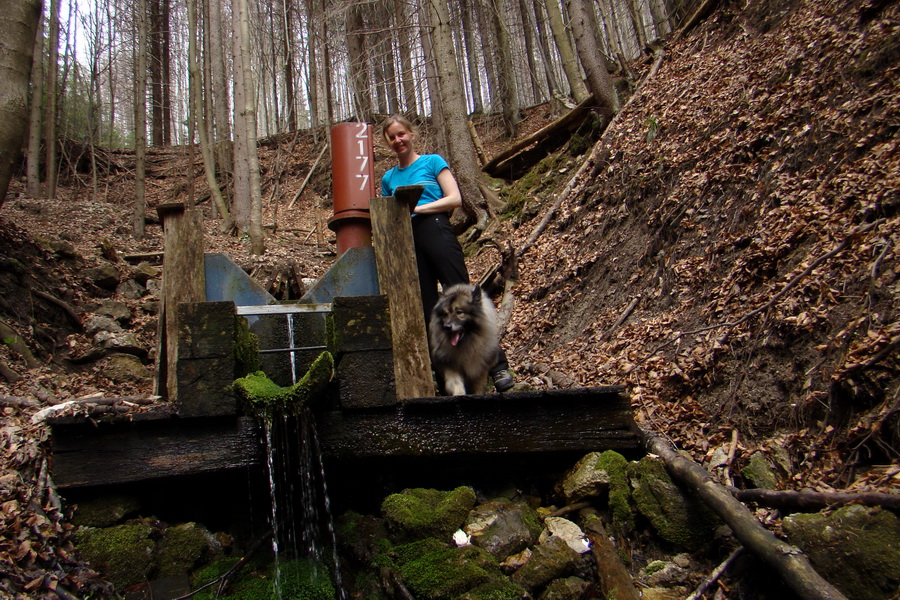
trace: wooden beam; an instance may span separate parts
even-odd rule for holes
[[[421,186],[403,186],[407,188],[417,187],[418,191],[400,188],[396,192],[396,197],[380,197],[370,199],[370,205],[374,247],[379,287],[382,294],[388,297],[392,335],[396,395],[399,400],[436,395],[431,369],[413,241],[410,209],[421,194]]]
[[[329,458],[401,457],[583,451],[606,450],[637,450],[641,445],[634,426],[630,402],[619,385],[603,388],[593,388],[412,399],[397,407],[360,411],[326,412],[316,418],[323,453]]]
[[[187,419],[166,417],[165,418],[95,424],[84,422],[53,426],[51,440],[51,470],[54,482],[60,489],[104,485],[112,485],[130,482],[250,467],[265,464],[262,436],[255,420],[249,417]]]

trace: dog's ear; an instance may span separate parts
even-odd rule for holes
[[[471,297],[473,303],[479,303],[482,298],[482,288],[478,285],[474,285],[472,290]]]

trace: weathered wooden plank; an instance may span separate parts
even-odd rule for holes
[[[621,387],[540,392],[521,392],[449,398],[425,398],[408,401],[401,408],[380,410],[331,412],[320,415],[317,421],[323,451],[327,457],[339,459],[369,457],[459,455],[637,449],[640,445],[635,429],[629,400],[621,394]]]
[[[398,193],[398,197],[386,197],[372,198],[370,204],[374,246],[380,291],[388,297],[390,308],[396,392],[398,399],[403,399],[435,395],[435,389],[432,375],[413,243],[411,219],[407,196]]]
[[[107,485],[248,467],[264,464],[263,441],[254,418],[242,418],[163,419],[130,423],[102,423],[95,427],[88,424],[58,426],[53,428],[51,439],[52,450],[51,469],[55,485],[61,488]]]
[[[236,332],[235,305],[231,302],[180,303],[177,308],[178,344],[177,363],[174,367],[177,377],[178,394],[175,404],[180,417],[216,416],[233,415],[237,413],[237,403],[232,387],[236,374],[236,360],[234,351]]]

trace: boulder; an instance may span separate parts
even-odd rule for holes
[[[483,549],[500,561],[527,548],[534,543],[541,531],[538,515],[530,506],[505,500],[493,500],[477,506],[469,514],[464,527],[465,533],[469,535],[471,543]]]
[[[804,551],[808,556],[814,568],[851,600],[878,600],[895,597],[900,593],[900,546],[897,542],[900,537],[900,518],[892,512],[875,507],[854,505],[841,508],[830,514],[794,514],[783,518],[783,529],[790,542]]]
[[[574,550],[560,536],[552,536],[544,542],[532,548],[532,557],[510,577],[512,581],[532,591],[539,589],[547,585],[552,580],[569,575],[576,570],[580,562],[580,554]]]
[[[432,537],[449,542],[454,532],[461,527],[475,503],[476,497],[473,488],[462,486],[450,491],[440,491],[432,489],[417,488],[407,489],[397,494],[391,494],[382,502],[381,511],[389,530],[397,539],[408,540]]]

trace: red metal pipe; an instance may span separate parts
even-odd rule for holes
[[[372,136],[372,126],[366,123],[348,122],[334,125],[331,130],[333,195],[334,215],[328,222],[328,227],[337,233],[337,251],[338,257],[351,247],[372,246],[371,223],[369,213],[369,199],[375,196],[374,147]]]

